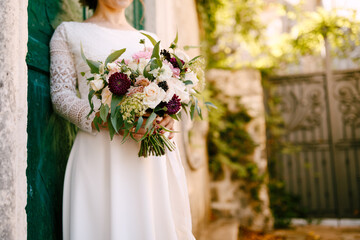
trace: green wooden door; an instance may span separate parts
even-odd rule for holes
[[[76,128],[68,122],[53,113],[50,99],[49,84],[49,41],[55,28],[63,21],[82,21],[87,14],[76,0],[29,0],[28,7],[28,25],[29,35],[27,60],[28,70],[28,145],[28,167],[26,172],[28,181],[28,198],[26,207],[28,226],[28,239],[32,240],[45,239],[43,240],[62,239],[61,217],[62,213],[62,191],[64,174],[67,160],[76,132]],[[128,17],[138,29],[143,29],[143,21],[140,21],[142,11],[140,3],[136,0],[127,13]]]

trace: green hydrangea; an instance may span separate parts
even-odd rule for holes
[[[205,75],[204,71],[205,65],[205,60],[201,57],[195,60],[190,62],[188,66],[190,69],[190,70],[194,72],[199,80],[199,82],[197,86],[197,90],[199,91],[203,91],[205,87]]]
[[[121,111],[124,121],[126,121],[131,124],[135,121],[135,117],[139,117],[145,114],[145,112],[147,108],[147,106],[143,104],[144,99],[146,94],[142,93],[136,93],[132,95],[125,98],[123,102],[121,104]]]

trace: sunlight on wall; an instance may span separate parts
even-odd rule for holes
[[[357,19],[360,19],[360,1],[358,0],[322,0],[323,5],[326,10],[330,10],[336,8],[344,9],[342,12],[341,9],[338,13],[342,15],[348,15],[351,14],[347,11],[345,9],[350,10],[355,10],[356,12]]]

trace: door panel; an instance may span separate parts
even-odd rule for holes
[[[26,209],[27,213],[28,229],[28,239],[60,240],[62,237],[61,217],[62,213],[62,197],[63,181],[66,164],[71,147],[76,134],[76,128],[71,124],[54,113],[51,104],[49,85],[49,42],[55,28],[63,21],[81,21],[88,11],[84,11],[77,0],[29,0],[28,7],[28,28],[29,32],[28,49],[28,53],[26,59],[28,67],[28,124],[27,128],[28,136],[28,166],[27,170],[28,192],[28,197]],[[141,27],[139,23],[139,19],[135,17],[134,12],[140,13],[138,0],[135,0],[133,6],[127,13],[128,17],[133,19],[134,26]]]

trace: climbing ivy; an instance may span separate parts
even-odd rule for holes
[[[249,157],[253,152],[256,146],[252,138],[246,130],[246,125],[252,120],[245,107],[240,102],[240,97],[231,97],[226,95],[215,86],[215,84],[210,83],[209,86],[210,97],[217,107],[217,111],[209,111],[209,117],[210,129],[207,140],[208,141],[209,157],[209,168],[215,180],[221,178],[223,172],[222,165],[226,165],[232,169],[234,178],[245,178],[249,180],[258,181],[256,164],[250,161]]]

